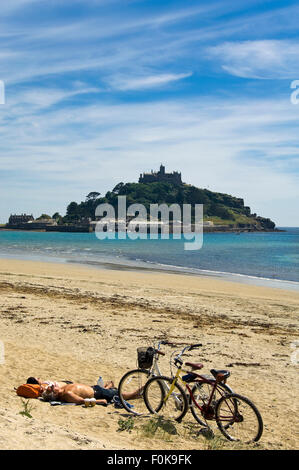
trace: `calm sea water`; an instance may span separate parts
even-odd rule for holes
[[[204,240],[203,249],[196,251],[184,251],[184,240],[109,240],[99,241],[93,233],[52,233],[0,231],[0,257],[37,260],[80,263],[96,266],[117,266],[122,265],[128,268],[148,268],[184,272],[192,274],[202,274],[257,284],[270,285],[299,290],[299,228],[285,228],[286,232],[266,233],[243,233],[239,235],[226,233],[217,233],[204,234]]]

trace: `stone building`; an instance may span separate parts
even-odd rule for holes
[[[21,214],[20,215],[12,214],[9,218],[9,222],[7,222],[11,225],[15,225],[20,224],[27,223],[31,221],[34,221],[34,219],[33,215]]]
[[[171,173],[167,173],[165,172],[165,168],[166,167],[161,164],[160,168],[158,172],[153,172],[153,169],[150,173],[146,173],[140,174],[139,183],[165,182],[167,182],[179,185],[182,184],[181,173],[175,171]]]

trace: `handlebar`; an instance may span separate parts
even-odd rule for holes
[[[190,351],[194,349],[196,349],[202,346],[202,344],[200,343],[195,343],[197,344],[193,344],[185,346],[183,349],[174,359],[175,363],[178,362],[182,364],[182,362],[180,359],[180,358],[186,351]],[[166,340],[161,340],[163,341],[158,342],[157,348],[155,348],[155,353],[160,355],[165,356],[165,353],[161,351],[160,352],[161,345],[164,345],[175,346],[179,344],[186,344],[184,343],[176,343],[170,342]]]
[[[198,343],[199,344],[194,344],[188,345],[184,348],[183,349],[181,352],[177,357],[181,357],[186,351],[190,351],[194,349],[196,349],[202,346],[202,344]]]
[[[195,349],[203,346],[202,345],[201,343],[197,343],[199,344],[195,344],[191,345],[190,350]]]
[[[175,345],[175,343],[168,341],[164,340],[160,342],[159,343],[159,344],[173,346]]]
[[[194,344],[186,346],[179,354],[175,356],[174,361],[175,365],[177,365],[177,363],[181,365],[183,364],[183,361],[180,359],[183,354],[187,351],[192,351],[190,350],[196,349],[202,346],[202,344],[200,343],[196,344]]]
[[[157,349],[155,349],[155,353],[159,354],[160,355],[165,356],[165,353],[161,351],[160,351]]]

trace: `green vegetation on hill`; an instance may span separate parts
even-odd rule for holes
[[[113,206],[117,215],[118,200],[118,196],[126,196],[127,206],[136,203],[143,204],[149,213],[150,204],[161,204],[165,203],[168,205],[175,203],[180,205],[189,204],[194,208],[194,204],[203,204],[204,210],[204,220],[208,220],[213,221],[215,225],[233,225],[237,227],[241,227],[248,224],[255,225],[257,229],[274,229],[275,225],[270,219],[259,217],[255,214],[251,214],[250,208],[244,205],[243,199],[234,197],[227,194],[213,192],[208,190],[185,184],[180,185],[164,182],[156,182],[152,183],[118,183],[112,191],[108,191],[104,197],[100,197],[100,193],[96,192],[89,193],[85,200],[79,204],[75,202],[71,202],[68,206],[66,216],[61,219],[61,223],[74,223],[88,217],[94,220],[95,216],[95,208],[102,203],[108,203]]]

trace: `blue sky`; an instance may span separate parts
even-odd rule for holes
[[[57,210],[64,215],[68,203],[74,200],[80,203],[91,190],[104,193],[120,181],[137,181],[140,172],[157,169],[162,161],[168,170],[182,170],[183,180],[194,185],[244,198],[247,205],[260,215],[272,218],[279,226],[298,226],[299,172],[298,143],[299,106],[291,103],[291,81],[299,79],[299,34],[298,27],[299,5],[294,1],[237,1],[73,0],[11,0],[0,8],[0,78],[5,84],[5,104],[0,104],[0,171],[1,179],[0,220],[4,224],[11,213],[33,213],[37,218],[42,212],[52,214]]]

